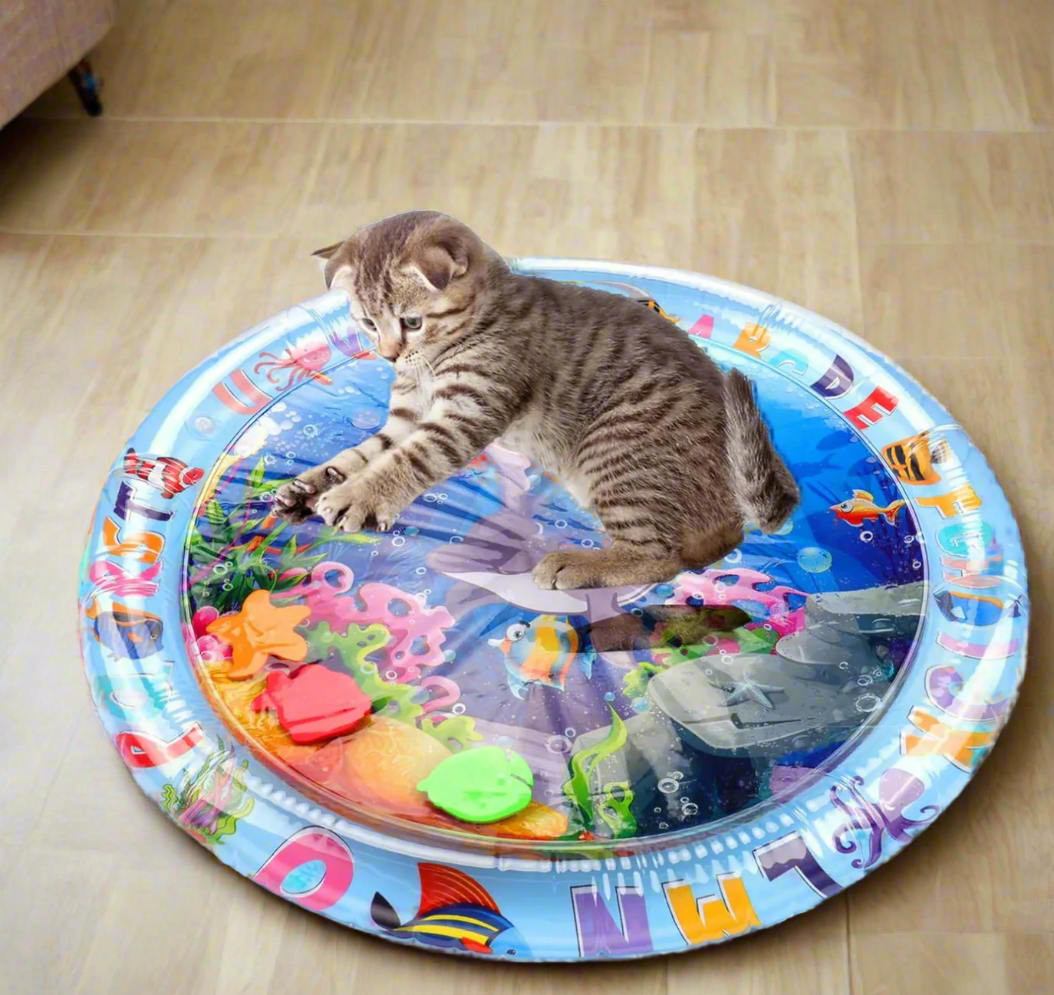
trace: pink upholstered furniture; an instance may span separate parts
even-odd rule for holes
[[[43,91],[68,73],[87,111],[95,115],[101,111],[91,71],[85,57],[112,25],[114,17],[114,0],[0,0],[0,125],[11,119]]]

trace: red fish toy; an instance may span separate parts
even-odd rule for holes
[[[308,744],[335,737],[353,730],[371,711],[371,701],[359,688],[353,677],[316,664],[302,667],[292,676],[283,670],[268,673],[265,691],[252,701],[252,711],[272,710],[277,712],[279,722],[296,744]]]

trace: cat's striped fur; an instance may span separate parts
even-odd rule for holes
[[[684,332],[636,301],[610,293],[511,272],[503,260],[464,225],[434,212],[413,212],[379,222],[320,252],[328,284],[350,293],[352,313],[396,370],[387,423],[372,438],[299,476],[278,491],[279,506],[292,518],[318,514],[327,522],[355,532],[367,524],[388,530],[401,510],[423,492],[462,468],[498,436],[559,478],[582,506],[595,508],[612,540],[606,549],[553,551],[535,569],[536,582],[547,588],[611,587],[668,580],[684,567],[710,564],[737,546],[746,520],[772,532],[786,520],[799,499],[797,486],[773,446],[758,413],[749,381],[738,372],[726,376]]]

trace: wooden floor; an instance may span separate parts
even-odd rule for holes
[[[63,83],[0,132],[0,538],[0,992],[69,995],[428,992],[590,992],[856,995],[1054,993],[1054,984],[1054,448],[1054,4],[1049,0],[326,0],[125,0],[117,27],[93,57],[105,85],[106,116],[87,120]],[[134,789],[94,715],[81,675],[74,626],[76,566],[95,498],[118,448],[172,381],[237,331],[321,287],[307,252],[381,216],[415,207],[440,208],[466,221],[505,253],[604,257],[700,270],[762,288],[833,317],[886,351],[943,400],[987,454],[1020,518],[1032,574],[1032,649],[1024,696],[995,753],[954,808],[893,863],[810,915],[717,949],[644,963],[572,970],[479,965],[407,951],[333,927],[226,871],[173,827]]]

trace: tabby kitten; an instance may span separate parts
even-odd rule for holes
[[[413,499],[467,465],[485,446],[499,438],[559,478],[582,507],[595,509],[612,541],[606,548],[553,551],[536,566],[533,577],[542,588],[574,589],[663,582],[687,567],[704,567],[736,548],[747,520],[769,533],[786,521],[799,499],[798,487],[773,447],[755,404],[750,382],[736,370],[726,376],[686,333],[634,300],[598,290],[511,272],[504,260],[461,223],[435,212],[410,212],[362,228],[346,240],[314,253],[323,263],[327,285],[348,291],[354,319],[396,369],[387,423],[374,436],[296,477],[277,491],[278,509],[298,521],[312,515],[352,533],[369,524],[386,531]]]

